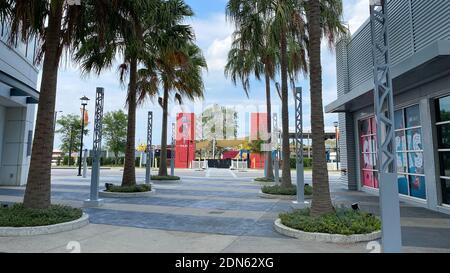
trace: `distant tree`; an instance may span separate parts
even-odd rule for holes
[[[78,152],[80,147],[81,125],[81,117],[78,115],[74,115],[70,114],[61,117],[57,120],[57,124],[59,127],[59,129],[55,131],[60,135],[61,144],[60,145],[60,149],[63,153]],[[88,135],[88,131],[85,127],[84,135]]]
[[[117,166],[119,157],[119,153],[125,153],[126,144],[127,138],[127,132],[128,116],[121,110],[106,113],[103,122],[104,126],[103,131],[106,143],[106,145],[110,151],[114,153],[115,163]]]
[[[250,142],[249,143],[249,149],[252,153],[257,154],[261,154],[262,152],[261,148],[264,143],[264,141],[260,139],[256,139],[258,140],[253,140]]]

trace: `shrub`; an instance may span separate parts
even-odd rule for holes
[[[274,182],[274,179],[269,179],[265,177],[260,177],[262,178],[255,178],[254,181],[257,182]]]
[[[117,186],[113,185],[108,187],[106,190],[108,192],[126,193],[130,193],[147,192],[151,191],[151,186],[146,184],[140,184],[142,185],[126,186]]]
[[[180,177],[176,176],[172,176],[168,175],[170,176],[153,176],[152,175],[151,180],[162,181],[176,181],[180,180]]]
[[[304,167],[307,168],[311,168],[312,166],[312,158],[305,158],[303,159],[304,163]],[[290,158],[290,168],[292,169],[296,169],[296,159],[294,158]]]
[[[310,216],[310,209],[295,210],[294,212],[280,214],[280,218],[283,225],[295,229],[307,232],[320,233],[350,235],[357,234],[367,234],[381,230],[381,221],[376,217],[371,214],[346,208],[338,208],[335,212],[318,217],[315,218]]]
[[[82,217],[82,211],[83,210],[66,206],[57,205],[53,205],[46,209],[32,209],[26,208],[21,204],[16,204],[12,206],[4,208],[0,208],[0,227],[26,227],[45,226],[68,222],[76,220]]]
[[[297,187],[294,185],[290,187],[283,187],[279,185],[274,185],[276,186],[266,186],[262,187],[262,192],[267,194],[280,195],[291,195],[293,196],[297,194]],[[305,187],[304,191],[305,195],[312,195],[312,187],[308,185],[305,185]]]

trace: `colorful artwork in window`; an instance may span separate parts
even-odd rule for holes
[[[398,183],[399,193],[402,194],[407,195],[409,194],[408,189],[408,180],[407,176],[403,175],[399,175],[398,178]]]
[[[403,131],[399,131],[395,133],[395,139],[396,147],[396,151],[405,151],[406,149],[406,141],[405,132]]]
[[[408,166],[409,164],[408,172],[412,174],[424,174],[423,153],[421,152],[417,152],[419,153],[408,153]]]
[[[374,186],[374,181],[373,172],[371,171],[363,171],[363,184],[364,186],[373,188]]]
[[[427,199],[426,198],[425,177],[419,176],[409,176],[410,188],[411,196],[423,199]]]
[[[407,133],[407,140],[408,150],[411,151],[421,151],[423,150],[422,139],[422,134],[421,129],[414,129],[412,130],[408,130]]]
[[[407,157],[405,153],[397,153],[397,171],[400,173],[406,173],[407,171]]]

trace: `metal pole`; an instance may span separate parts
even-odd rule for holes
[[[82,166],[82,161],[83,149],[83,145],[84,127],[84,123],[85,109],[86,105],[84,104],[83,103],[82,118],[81,135],[81,139],[80,148],[78,172],[78,176],[82,176],[81,170]]]
[[[98,199],[99,184],[100,166],[102,135],[103,112],[104,104],[104,88],[97,88],[96,95],[95,117],[94,126],[93,152],[92,159],[91,184],[90,193],[90,198],[84,202],[85,206],[90,207],[97,207],[103,205],[103,200]]]
[[[171,176],[174,176],[175,174],[174,170],[175,168],[175,123],[172,123],[172,141],[171,158]]]
[[[73,126],[71,126],[70,132],[70,136],[69,151],[68,165],[71,166],[71,157],[72,153],[73,139]]]
[[[386,1],[382,0],[370,0],[370,15],[372,42],[372,49],[374,68],[374,100],[377,125],[377,160],[379,168],[380,206],[382,225],[382,248],[383,252],[394,253],[401,252],[402,245],[400,215],[399,196],[397,177],[396,159],[394,131],[394,110],[393,87],[390,69],[391,67],[389,47],[388,25],[388,14]]]
[[[339,147],[338,140],[338,128],[336,125],[335,130],[335,136],[336,142],[335,140],[336,152],[336,171],[339,171],[339,162],[338,158],[339,160],[338,147]]]
[[[147,145],[146,150],[147,154],[146,161],[146,173],[145,180],[146,184],[150,184],[151,179],[152,151],[152,140],[153,120],[153,112],[151,111],[149,112],[148,113],[148,118],[147,137]]]
[[[83,163],[83,178],[86,178],[87,176],[87,154],[88,150],[86,149],[84,150]]]
[[[276,152],[274,162],[274,181],[277,185],[280,181],[279,172],[279,134],[278,121],[278,117],[276,113],[274,113],[273,116],[273,129],[274,137],[272,138],[275,142]]]
[[[215,158],[215,151],[216,139],[214,136],[213,141],[213,149],[212,153],[213,157],[213,161]]]
[[[303,143],[303,119],[302,96],[302,89],[303,88],[299,87],[295,89],[295,118],[296,129],[295,134],[295,140],[296,162],[296,171],[297,193],[297,200],[292,203],[299,208],[305,208],[304,183],[304,166]]]

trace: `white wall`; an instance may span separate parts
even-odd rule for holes
[[[27,155],[28,135],[29,130],[33,130],[34,111],[35,105],[30,105],[27,107],[10,107],[6,108],[5,115],[3,139],[2,161],[0,167],[0,185],[20,186],[26,184],[30,160],[30,156]]]

